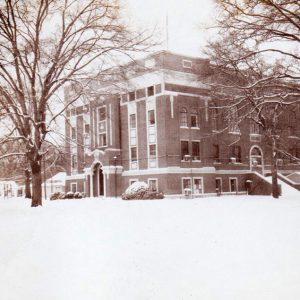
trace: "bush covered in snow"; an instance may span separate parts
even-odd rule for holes
[[[62,192],[56,192],[51,195],[50,200],[69,199],[80,199],[84,197],[84,194],[79,192],[74,192],[70,191],[66,193],[66,194]]]
[[[143,197],[149,190],[149,189],[148,185],[144,182],[143,182],[138,181],[131,184],[122,195],[122,199],[124,200],[139,199],[143,199]]]
[[[130,185],[122,195],[122,199],[124,200],[143,199],[163,199],[164,197],[163,193],[154,192],[150,192],[149,189],[148,185],[144,182],[134,182],[134,183]]]
[[[156,199],[162,199],[164,198],[164,194],[161,192],[150,192],[146,193],[143,197],[143,199],[149,200]]]
[[[53,200],[64,199],[65,195],[65,193],[61,192],[56,192],[51,195],[50,200]]]

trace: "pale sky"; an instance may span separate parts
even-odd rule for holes
[[[140,27],[153,27],[156,25],[160,30],[162,39],[166,40],[166,17],[168,14],[168,40],[169,50],[180,53],[195,56],[201,56],[201,46],[204,46],[207,37],[209,33],[204,30],[200,30],[200,26],[204,24],[212,24],[213,20],[214,9],[213,0],[129,0],[121,0],[127,11],[126,14],[130,22]],[[166,42],[163,48],[166,49]]]

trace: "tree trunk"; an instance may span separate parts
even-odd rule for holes
[[[275,138],[273,138],[272,147],[272,194],[273,198],[279,198],[279,194],[278,177],[277,162],[277,158],[276,143]]]
[[[26,168],[25,171],[25,198],[27,198],[31,199],[31,193],[30,178],[30,173],[29,169]]]
[[[32,173],[32,202],[31,206],[34,207],[41,206],[42,204],[42,183],[41,164],[41,159],[39,160],[30,162]]]

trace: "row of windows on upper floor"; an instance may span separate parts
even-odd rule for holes
[[[147,88],[143,88],[133,91],[131,91],[125,94],[122,94],[121,97],[122,103],[130,102],[133,101],[144,98],[153,96],[162,92],[162,89],[161,84],[157,84],[157,85],[148,86]]]

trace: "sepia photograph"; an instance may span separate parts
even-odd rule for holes
[[[300,298],[300,0],[294,0],[60,0],[0,0],[0,300],[296,300]]]

